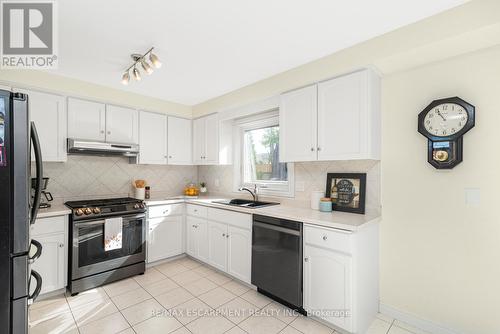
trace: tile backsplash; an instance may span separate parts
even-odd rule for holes
[[[108,157],[77,155],[70,155],[67,162],[63,163],[48,162],[44,163],[44,176],[49,178],[48,189],[56,199],[65,199],[103,197],[129,196],[133,194],[132,181],[136,179],[144,179],[151,187],[152,195],[159,194],[167,196],[175,196],[181,194],[185,185],[191,181],[196,182],[198,178],[197,166],[149,165],[130,164],[128,158],[122,157]]]
[[[317,190],[325,191],[327,172],[342,172],[367,173],[366,198],[366,213],[380,213],[380,162],[373,160],[351,160],[349,161],[305,162],[295,163],[295,198],[291,199],[282,199],[281,202],[286,202],[290,204],[309,208],[311,192]],[[226,194],[233,193],[233,166],[199,166],[198,171],[198,175],[199,181],[205,181],[210,192],[218,194]]]
[[[60,163],[50,162],[44,163],[44,176],[49,177],[48,189],[56,199],[63,200],[82,198],[91,198],[125,196],[133,195],[132,181],[136,179],[145,179],[151,187],[153,196],[176,196],[181,195],[185,185],[191,182],[205,181],[210,194],[237,196],[233,193],[233,166],[184,166],[162,165],[144,165],[130,164],[128,158],[122,157],[108,157],[77,155],[69,155],[67,163]],[[380,162],[372,160],[355,160],[350,161],[308,162],[295,163],[295,198],[288,199],[280,197],[279,202],[305,207],[309,207],[311,192],[317,190],[325,191],[326,183],[326,173],[331,172],[360,172],[367,173],[366,213],[380,212]]]

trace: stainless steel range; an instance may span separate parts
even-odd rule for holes
[[[142,201],[131,198],[115,198],[113,199],[78,201],[71,201],[64,203],[73,210],[70,220],[69,238],[72,242],[69,255],[69,269],[68,286],[71,294],[73,295],[85,290],[145,272],[145,233],[146,224],[145,205]],[[115,249],[107,250],[105,244],[106,225],[114,218],[120,218],[121,222],[121,246]]]

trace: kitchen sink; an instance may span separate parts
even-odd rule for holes
[[[221,204],[240,207],[251,208],[257,208],[275,205],[279,205],[279,203],[275,202],[253,201],[254,200],[240,199],[230,199],[232,200],[220,201],[213,201],[213,203]]]

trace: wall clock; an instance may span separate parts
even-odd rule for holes
[[[432,101],[418,116],[418,132],[428,139],[428,162],[437,169],[452,169],[462,161],[463,151],[463,135],[475,126],[475,107],[469,103],[458,97],[452,97]]]

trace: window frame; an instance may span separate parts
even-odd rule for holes
[[[236,192],[241,187],[248,187],[252,189],[257,183],[258,195],[280,197],[294,197],[294,163],[287,163],[287,175],[288,179],[286,182],[282,181],[271,181],[245,182],[244,177],[244,139],[245,131],[258,129],[275,126],[279,126],[279,109],[273,110],[246,117],[235,121],[236,132],[235,141],[235,146],[237,149],[234,155],[234,191]]]

